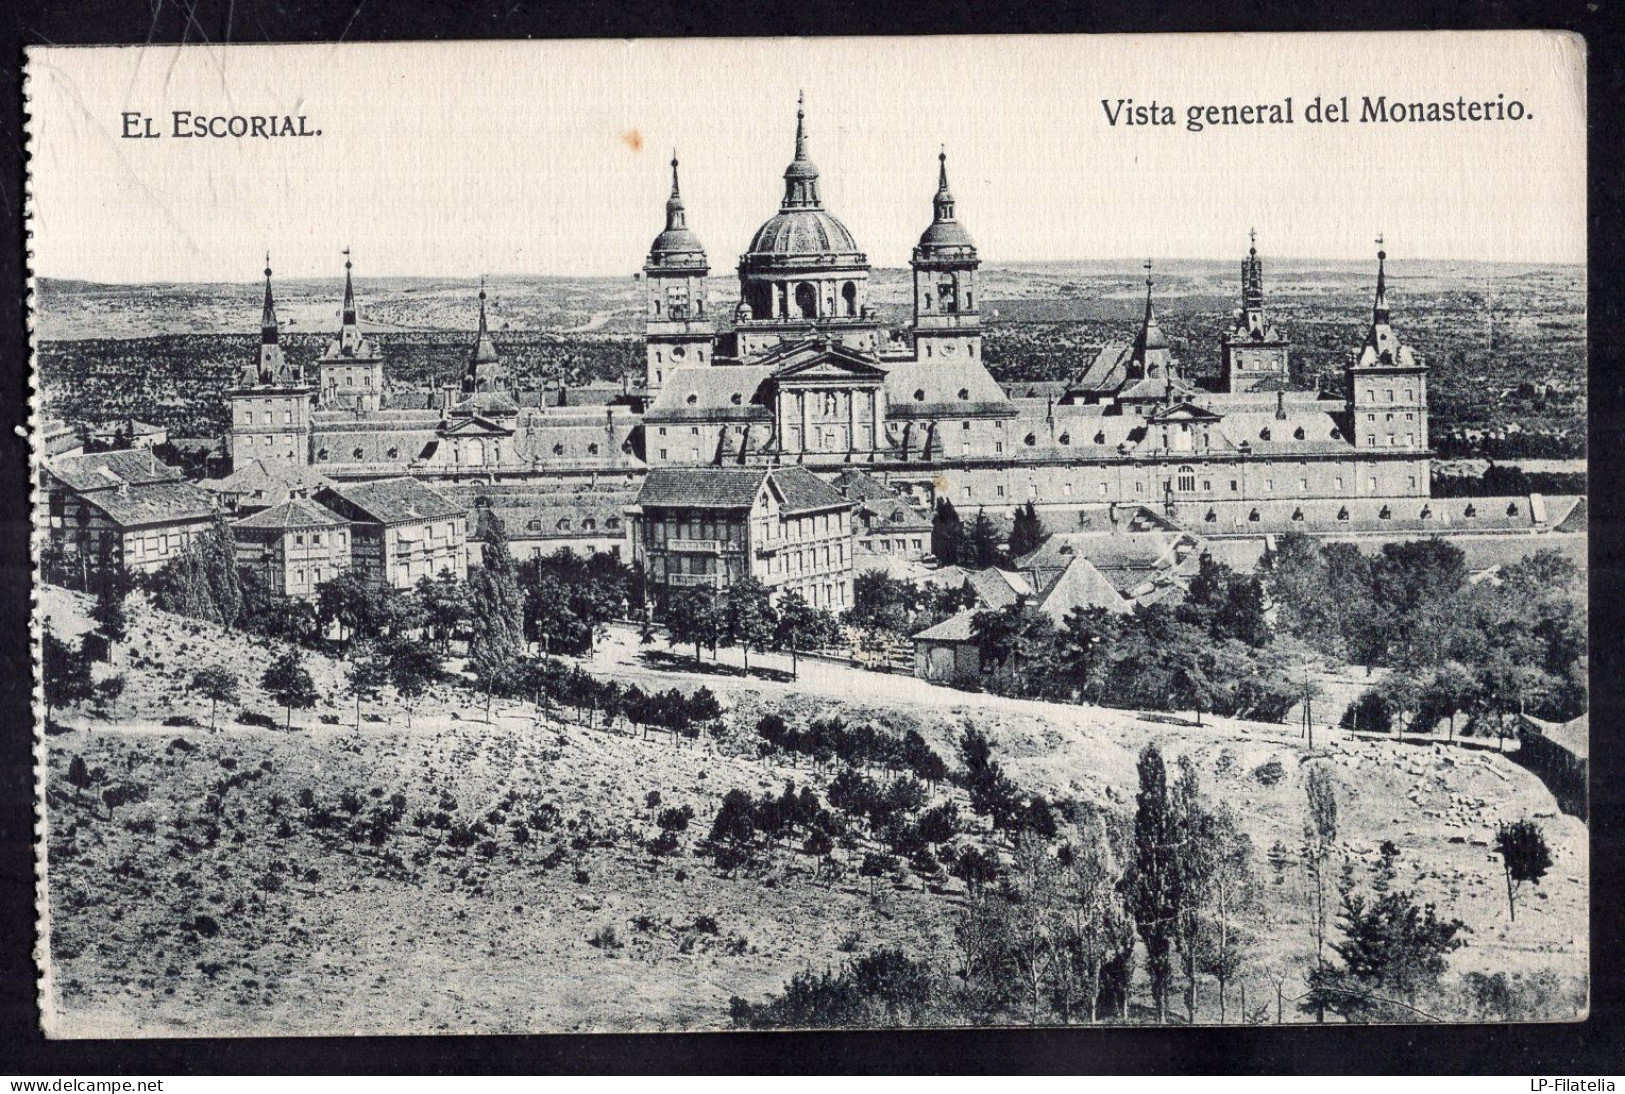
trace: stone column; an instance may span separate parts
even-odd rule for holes
[[[878,451],[882,445],[882,426],[880,406],[880,391],[878,387],[870,391],[871,430],[870,437],[871,451]]]
[[[810,430],[810,413],[808,403],[809,392],[805,390],[797,391],[799,409],[801,436],[800,450],[804,453],[812,449]]]
[[[848,451],[856,451],[859,447],[859,433],[858,394],[854,389],[847,389],[846,396],[849,403],[849,414],[850,430]]]

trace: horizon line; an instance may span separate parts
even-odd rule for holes
[[[355,280],[429,281],[442,280],[477,281],[481,278],[514,278],[544,280],[584,280],[629,281],[641,279],[642,266],[626,273],[539,273],[517,272],[495,273],[361,273]],[[264,282],[263,274],[248,279],[170,278],[151,280],[101,280],[91,276],[56,274],[30,274],[29,282],[72,282],[111,287],[233,285],[258,285]],[[1549,258],[1523,259],[1415,256],[1397,259],[1389,252],[1388,261],[1391,276],[1395,266],[1417,263],[1523,267],[1563,267],[1589,271],[1588,261]],[[1100,257],[1096,258],[1023,258],[981,262],[981,270],[1028,266],[1125,263],[1124,275],[1141,282],[1146,255]],[[1258,254],[1261,261],[1312,262],[1376,265],[1376,256],[1353,258],[1306,254]],[[1156,263],[1231,263],[1245,260],[1246,254],[1221,256],[1151,256]],[[275,282],[341,280],[345,274],[341,266],[334,274],[272,275]],[[912,265],[872,264],[870,272],[893,271],[907,273]],[[738,274],[728,270],[710,273],[705,280],[735,280]]]

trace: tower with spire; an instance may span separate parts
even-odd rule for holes
[[[956,204],[949,183],[946,166],[946,149],[939,153],[939,184],[933,200],[933,220],[915,246],[911,260],[914,284],[913,330],[916,358],[922,360],[981,359],[981,327],[977,301],[976,276],[979,260],[973,239],[956,217]]]
[[[1241,307],[1234,312],[1234,325],[1221,338],[1221,378],[1223,390],[1230,392],[1282,391],[1290,386],[1290,344],[1267,320],[1264,308],[1263,269],[1256,246],[1256,230],[1249,232],[1250,245],[1247,257],[1242,262],[1241,287]]]
[[[1346,433],[1363,455],[1424,454],[1428,447],[1427,377],[1429,369],[1424,358],[1400,342],[1392,326],[1386,286],[1386,253],[1379,235],[1377,282],[1369,327],[1360,350],[1345,370],[1346,394],[1349,418]],[[1424,475],[1419,484],[1421,494],[1427,494],[1428,484]]]
[[[266,463],[303,465],[309,462],[311,390],[305,383],[302,368],[287,361],[280,340],[280,328],[275,309],[270,258],[267,253],[260,344],[255,358],[243,366],[236,387],[228,393],[231,421],[225,438],[227,453],[234,463],[256,458]]]
[[[344,286],[338,337],[332,340],[318,363],[319,404],[325,408],[338,408],[374,412],[384,406],[385,382],[382,356],[360,328],[352,277],[352,261],[350,247],[344,248]]]
[[[483,276],[477,298],[479,303],[477,336],[462,378],[461,390],[466,395],[484,392],[504,392],[509,386],[509,378],[506,369],[489,333],[487,314],[487,293]]]
[[[687,225],[686,210],[681,194],[676,150],[671,160],[672,188],[666,204],[666,226],[653,242],[643,271],[648,301],[645,386],[651,396],[659,391],[673,368],[709,364],[715,335],[707,300],[708,259],[700,239]]]

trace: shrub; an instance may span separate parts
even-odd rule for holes
[[[239,724],[269,729],[278,729],[278,722],[272,717],[256,712],[245,710],[240,710],[237,715],[236,720]]]
[[[173,752],[191,752],[196,750],[196,746],[191,743],[184,738],[180,737],[176,737],[170,741],[166,748],[166,751]]]
[[[218,936],[221,931],[219,924],[210,914],[198,914],[188,926],[189,930],[202,937],[211,938]]]
[[[593,947],[605,950],[612,950],[621,948],[622,944],[615,929],[611,924],[602,928],[589,937],[588,942]]]
[[[173,714],[168,716],[164,719],[162,724],[168,727],[198,727],[199,724],[196,719],[188,715],[180,714]]]
[[[1285,771],[1280,759],[1272,759],[1262,764],[1254,770],[1253,777],[1264,786],[1272,786],[1280,782],[1285,777]]]
[[[695,918],[692,929],[697,933],[717,936],[720,932],[719,924],[713,916],[703,913]]]

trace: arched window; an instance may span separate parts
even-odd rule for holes
[[[596,521],[592,518],[585,518],[582,523],[582,527],[584,531],[592,531],[596,529]]]
[[[842,294],[845,316],[857,316],[857,290],[854,282],[848,281],[843,285]]]
[[[1063,432],[1058,439],[1060,444],[1064,446],[1070,445],[1070,436],[1068,432]]]
[[[1106,439],[1104,431],[1097,431],[1094,437],[1094,443],[1098,445],[1102,445],[1106,443]]]
[[[1302,522],[1305,518],[1302,508],[1300,507],[1296,507],[1293,512],[1290,519],[1296,522]]]
[[[1196,487],[1195,470],[1189,466],[1181,466],[1177,473],[1177,489],[1182,492],[1193,492]]]
[[[926,397],[926,392],[922,389],[917,389],[914,393],[914,398],[918,401],[924,401]]]
[[[361,459],[365,453],[361,447],[357,446],[352,451],[353,458],[357,459]]]
[[[591,455],[598,455],[600,450],[598,443],[594,442],[588,445],[588,453]]]
[[[962,400],[967,400],[969,397],[969,393],[968,389],[962,388],[958,392],[958,398]]]
[[[1036,438],[1034,434],[1030,433],[1024,437],[1024,444],[1030,447],[1036,445]]]
[[[399,447],[391,446],[387,451],[388,458],[395,459],[399,457]]]
[[[552,453],[557,456],[560,456],[564,454],[564,447],[562,443],[555,443],[552,447]]]
[[[1390,519],[1392,515],[1390,506],[1384,505],[1380,510],[1378,515],[1379,519],[1386,520]]]
[[[730,402],[734,405],[742,405],[742,393],[736,392],[730,396]]]
[[[1350,513],[1346,506],[1340,508],[1337,516],[1337,520],[1347,522],[1350,518]]]
[[[697,404],[697,394],[691,392],[686,398],[686,403],[689,405],[693,405]]]
[[[806,319],[817,318],[817,291],[811,283],[802,282],[797,284],[795,291],[795,305],[800,317]]]

